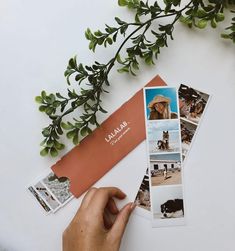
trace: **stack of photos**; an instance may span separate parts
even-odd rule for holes
[[[52,172],[50,172],[40,178],[35,182],[28,187],[28,189],[34,197],[38,202],[41,207],[48,214],[52,212],[54,213],[55,212],[60,208],[69,202],[73,197],[73,196],[69,190],[69,181],[68,179],[63,177],[59,178]]]
[[[182,148],[183,160],[186,156],[190,148],[193,138],[204,113],[209,101],[210,95],[209,95],[205,93],[194,89],[188,86],[181,84],[179,89],[178,92],[179,100],[179,104],[181,123],[181,132]]]
[[[172,198],[182,196],[182,188],[178,185],[182,184],[181,169],[180,153],[165,153],[173,149],[165,149],[163,154],[152,154],[163,150],[154,148],[154,135],[150,136],[152,142],[148,142],[150,151],[149,166],[151,178],[151,187],[158,187],[158,189],[154,188],[150,190],[154,191],[156,196],[163,197],[164,193],[169,193],[173,195]],[[181,148],[179,152],[182,152],[182,161],[185,162],[185,158],[187,157],[192,144],[192,142],[198,129],[198,126],[202,119],[210,99],[210,95],[182,84],[178,91],[179,107],[181,131]],[[135,202],[137,205],[136,213],[147,218],[151,217],[150,210],[151,212],[151,199],[148,204],[148,208],[141,206],[138,199],[140,195],[143,186],[144,180],[143,180],[136,197]],[[162,203],[164,204],[164,197],[162,202],[157,202],[159,201],[152,202],[154,208],[161,207]],[[154,133],[156,139],[157,131],[152,129],[155,125],[154,125],[149,129],[150,135]],[[171,147],[177,150],[177,141],[175,140],[171,143]],[[160,185],[174,185],[174,192],[169,190],[171,189]],[[164,128],[166,132],[162,132],[162,138],[167,138],[166,129]],[[147,123],[150,123],[150,111],[147,111],[148,119]],[[145,181],[145,190],[149,191],[150,189]],[[161,125],[159,120],[157,123],[157,128]],[[146,100],[146,107],[148,107],[149,100]],[[177,110],[172,106],[171,108],[174,112]],[[149,197],[153,199],[153,195]]]
[[[150,181],[150,190],[152,219],[153,227],[175,225],[184,225],[184,204],[183,197],[182,174],[181,134],[180,131],[180,121],[177,90],[172,87],[153,87],[153,88],[144,88],[145,115],[146,133],[148,160],[148,165]]]

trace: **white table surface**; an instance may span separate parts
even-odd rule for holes
[[[99,0],[36,1],[24,0],[2,0],[0,6],[0,85],[1,89],[0,108],[0,151],[1,155],[0,174],[0,250],[17,251],[61,251],[61,235],[79,206],[81,199],[74,199],[64,208],[54,215],[45,216],[26,190],[27,184],[51,166],[57,159],[39,157],[39,143],[42,139],[40,131],[48,122],[47,117],[39,113],[33,98],[43,89],[49,92],[65,92],[67,88],[63,74],[69,58],[77,54],[79,61],[89,64],[96,60],[105,62],[114,55],[116,46],[109,49],[98,48],[96,55],[88,50],[88,42],[84,37],[84,31],[88,26],[93,30],[104,28],[104,24],[114,24],[113,17],[118,16],[129,21],[133,17],[128,10],[118,7],[117,1]],[[158,74],[170,85],[178,86],[181,82],[206,91],[213,96],[190,153],[185,169],[185,195],[187,207],[187,227],[152,228],[149,221],[135,215],[131,218],[122,242],[121,251],[161,250],[166,251],[233,251],[235,244],[235,198],[235,158],[234,148],[235,136],[234,132],[235,116],[235,45],[219,38],[219,30],[200,30],[192,31],[178,24],[175,30],[175,40],[169,43],[169,48],[163,49],[155,66],[151,67],[143,67],[136,78],[120,74],[113,70],[110,76],[111,83],[110,94],[104,97],[104,104],[108,109],[110,114],[129,98],[146,83]],[[133,200],[146,168],[145,142],[143,142],[98,182],[97,186],[117,185],[128,194],[128,200]],[[72,148],[72,144],[68,143],[65,153]],[[102,115],[101,120],[106,119]]]

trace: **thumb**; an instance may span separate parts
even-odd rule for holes
[[[133,203],[128,203],[127,205],[123,207],[117,216],[113,225],[109,233],[112,240],[116,240],[119,244],[120,246],[121,240],[123,235],[127,224],[130,216],[135,207],[135,204]]]

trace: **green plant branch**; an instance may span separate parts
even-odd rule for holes
[[[102,106],[101,94],[109,92],[105,89],[110,85],[108,78],[111,70],[117,62],[122,66],[117,70],[121,73],[126,72],[136,75],[136,71],[139,70],[139,59],[143,59],[146,64],[150,65],[154,64],[153,57],[157,58],[161,48],[167,46],[168,35],[173,40],[173,32],[175,23],[179,20],[190,27],[205,28],[209,21],[212,28],[216,28],[218,22],[224,21],[224,9],[231,5],[230,1],[216,1],[210,0],[208,4],[202,1],[191,0],[181,9],[174,9],[180,6],[181,0],[164,0],[165,5],[164,9],[160,8],[157,0],[151,5],[147,2],[136,0],[119,0],[119,5],[127,7],[135,11],[135,22],[128,23],[117,17],[115,19],[118,27],[110,26],[106,24],[105,33],[99,30],[93,33],[90,29],[86,29],[85,36],[90,41],[89,49],[95,52],[97,46],[110,46],[115,43],[118,35],[122,35],[124,38],[112,59],[105,64],[95,62],[90,66],[85,66],[77,61],[76,57],[70,59],[65,74],[68,85],[71,85],[71,76],[79,84],[78,88],[72,90],[68,89],[67,97],[62,96],[60,93],[52,94],[48,94],[42,90],[41,95],[36,97],[36,101],[40,104],[39,110],[47,115],[51,119],[51,123],[41,131],[45,139],[41,143],[42,148],[41,155],[45,157],[49,152],[51,156],[57,156],[58,152],[64,148],[64,144],[60,141],[60,137],[66,132],[67,138],[71,139],[75,145],[79,143],[82,138],[91,133],[93,128],[99,126],[97,119],[97,112],[107,113]],[[155,39],[148,40],[145,33],[150,30],[154,21],[175,16],[172,22],[164,25],[159,23],[157,28],[151,28],[151,33]],[[230,26],[226,28],[226,33],[222,34],[222,38],[231,39],[235,44],[235,19],[233,16]],[[63,120],[67,115],[75,112],[78,108],[82,108],[82,112],[79,116],[79,119],[75,118],[71,121],[64,122]],[[121,58],[120,53],[125,47],[127,41],[131,41],[132,45],[126,49],[126,56]],[[130,34],[126,35],[127,31],[132,26],[138,26]],[[142,22],[142,16],[149,16],[147,20]],[[84,86],[80,85],[85,81],[87,81]]]

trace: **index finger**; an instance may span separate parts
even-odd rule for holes
[[[104,188],[99,188],[94,195],[93,198],[90,203],[90,208],[98,213],[103,213],[104,209],[106,206],[110,198],[114,197],[118,199],[124,199],[126,196],[126,194],[116,187],[102,187]]]

